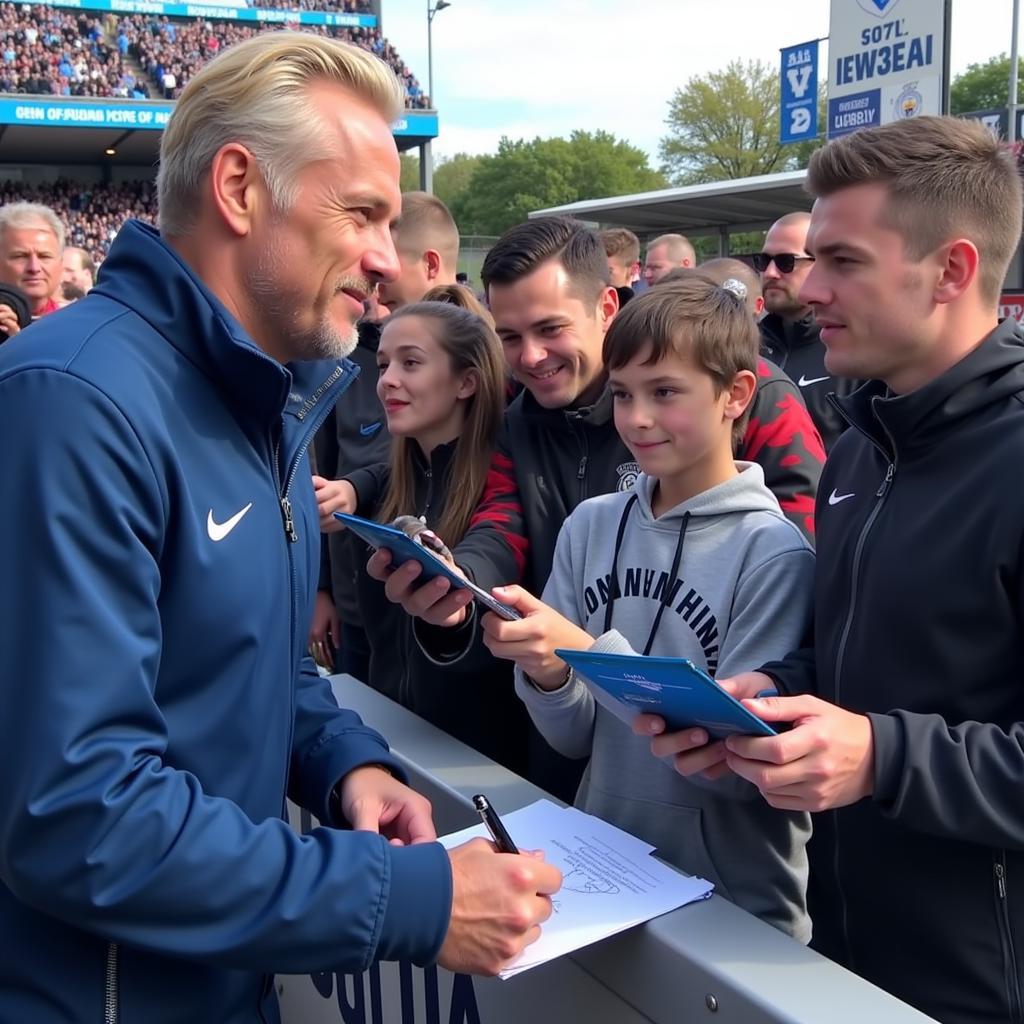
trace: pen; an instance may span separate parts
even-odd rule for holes
[[[502,823],[497,813],[484,795],[479,794],[472,797],[474,806],[481,817],[500,853],[518,854],[519,850]]]

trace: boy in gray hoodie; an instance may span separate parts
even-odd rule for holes
[[[655,845],[660,855],[678,867],[711,880],[722,895],[803,942],[810,937],[805,901],[809,816],[771,809],[748,783],[731,776],[717,781],[678,775],[671,762],[652,755],[649,742],[594,699],[590,690],[554,653],[555,647],[688,658],[711,675],[731,675],[797,649],[810,620],[814,553],[797,528],[784,517],[757,464],[733,461],[733,441],[743,430],[755,383],[759,332],[739,299],[707,280],[696,278],[654,290],[630,303],[614,321],[604,341],[604,361],[609,370],[616,427],[641,469],[632,490],[592,498],[579,505],[562,526],[542,603],[518,586],[494,591],[525,615],[518,623],[484,616],[485,639],[493,654],[516,661],[516,688],[539,730],[556,750],[569,757],[591,757],[575,803]]]

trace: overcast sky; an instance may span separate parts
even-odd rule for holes
[[[829,0],[451,0],[452,6],[436,15],[433,25],[434,90],[442,124],[434,155],[493,152],[503,134],[515,139],[566,135],[575,129],[609,131],[649,152],[655,165],[669,99],[690,77],[721,69],[733,58],[763,60],[777,66],[779,48],[828,35]],[[954,73],[1009,48],[1013,0],[954,0],[951,62]],[[383,30],[427,89],[427,0],[383,0]]]

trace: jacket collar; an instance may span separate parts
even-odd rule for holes
[[[237,410],[260,421],[274,421],[287,412],[304,421],[343,377],[347,378],[355,368],[344,359],[281,364],[262,351],[228,310],[173,248],[149,225],[129,219],[114,240],[94,291],[128,308],[140,316],[173,347],[221,386],[226,398]]]
[[[574,408],[549,409],[542,406],[536,401],[528,389],[524,389],[509,409],[515,408],[517,403],[522,414],[528,418],[542,420],[550,424],[557,422],[564,423],[581,423],[585,426],[600,427],[612,421],[613,415],[613,405],[611,391],[606,383],[597,399],[591,405]]]
[[[846,419],[887,451],[893,448],[906,453],[932,446],[959,429],[966,419],[1014,394],[1024,393],[1024,339],[1015,321],[1008,319],[1002,321],[975,349],[935,380],[905,395],[892,396],[883,382],[870,381],[848,397],[833,400]]]
[[[763,332],[771,343],[781,344],[790,351],[820,341],[820,329],[813,315],[809,314],[797,321],[787,321],[777,314],[768,314],[760,320]]]

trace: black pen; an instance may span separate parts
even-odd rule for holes
[[[497,813],[484,795],[479,794],[472,797],[475,808],[481,817],[500,853],[518,854],[519,850],[504,826]]]

